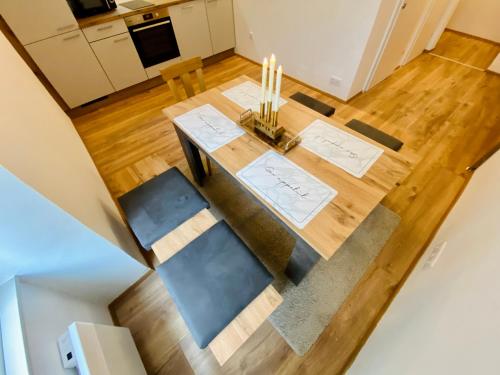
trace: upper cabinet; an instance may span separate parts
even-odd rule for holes
[[[62,97],[71,109],[78,106],[114,92],[113,88],[82,32],[79,30],[50,38],[28,45],[26,49],[47,78]]]
[[[205,0],[212,44],[214,54],[216,54],[230,49],[235,47],[234,17],[233,12],[233,0]]]
[[[78,24],[66,0],[0,0],[0,13],[23,45],[25,45],[67,32],[78,29]]]
[[[213,55],[213,50],[211,41],[206,9],[205,0],[196,0],[176,5],[168,8],[177,41],[182,58],[188,58],[198,56],[205,58]]]

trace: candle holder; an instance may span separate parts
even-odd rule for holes
[[[268,112],[264,103],[261,103],[259,113],[248,110],[244,112],[240,115],[240,125],[248,131],[248,133],[258,138],[266,143],[282,154],[284,154],[300,143],[301,139],[298,135],[294,135],[290,133],[283,127],[278,125],[278,117],[279,111],[272,111],[270,105]]]

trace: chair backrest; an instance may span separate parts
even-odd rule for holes
[[[190,73],[195,72],[201,93],[206,90],[205,82],[204,82],[202,69],[203,65],[201,57],[195,57],[190,59],[168,67],[160,71],[164,80],[168,85],[176,101],[180,101],[181,99],[177,86],[174,79],[176,78],[180,78],[183,84],[186,93],[189,98],[195,95],[195,94],[191,79]]]

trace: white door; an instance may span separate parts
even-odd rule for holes
[[[205,58],[213,55],[213,51],[211,41],[206,9],[205,0],[196,0],[173,6],[168,8],[176,38],[182,58],[189,58],[198,56]]]
[[[213,49],[213,53],[216,54],[230,49],[235,47],[235,37],[233,13],[233,0],[206,0],[207,13]]]
[[[0,0],[0,13],[22,44],[25,45],[67,32],[78,29],[78,24],[66,0]]]
[[[399,15],[398,15],[393,28],[388,37],[387,42],[378,63],[370,83],[368,87],[372,87],[392,74],[401,64],[406,51],[412,41],[420,21],[427,8],[423,5],[424,1],[420,0],[403,0],[400,5]]]
[[[133,85],[147,80],[147,76],[133,42],[129,33],[128,32],[91,43],[91,46],[110,80],[116,90],[120,90]]]
[[[113,88],[82,32],[79,30],[47,39],[28,45],[26,49],[41,70],[71,109],[114,92]]]

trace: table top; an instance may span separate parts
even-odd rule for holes
[[[348,128],[334,119],[328,118],[292,100],[280,108],[280,123],[292,132],[298,134],[315,120],[320,119],[348,133],[384,149],[384,153],[380,157],[362,178],[357,178],[331,163],[302,147],[297,146],[285,155],[288,159],[337,191],[337,196],[326,206],[302,229],[295,226],[271,206],[260,198],[258,194],[245,186],[235,174],[263,154],[272,148],[248,133],[209,154],[214,160],[275,214],[289,227],[325,259],[329,259],[389,192],[411,172],[411,162],[401,155]],[[173,122],[174,118],[202,105],[211,104],[230,119],[237,123],[243,109],[223,95],[222,92],[246,81],[257,83],[245,75],[164,109],[164,114]]]

